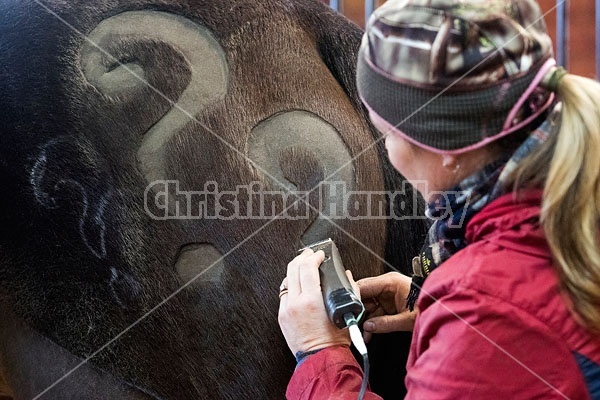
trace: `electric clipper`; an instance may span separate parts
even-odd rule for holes
[[[328,239],[312,244],[299,250],[300,253],[307,248],[309,248],[316,252],[322,250],[325,254],[325,258],[319,269],[323,299],[327,313],[331,321],[339,328],[345,328],[351,320],[358,322],[364,312],[364,306],[354,291],[347,276],[338,250],[332,239]]]
[[[347,276],[338,250],[334,242],[329,238],[300,249],[299,252],[303,252],[307,247],[315,251],[323,250],[325,254],[325,258],[319,269],[322,295],[327,314],[334,325],[341,329],[348,327],[351,340],[357,350],[363,356],[363,379],[357,400],[362,400],[367,388],[369,372],[369,363],[367,349],[358,326],[358,322],[365,311],[364,306],[354,291]]]

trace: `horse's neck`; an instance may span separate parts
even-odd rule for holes
[[[12,393],[4,377],[2,369],[0,364],[0,400],[7,400],[12,399]]]
[[[0,328],[0,400],[4,400],[4,391],[7,399],[32,399],[48,388],[48,398],[72,399],[79,398],[119,399],[149,400],[158,398],[88,363],[81,364],[83,360],[30,328],[17,318],[7,306],[0,304],[0,314],[3,318]],[[51,388],[50,387],[64,377],[66,377]]]

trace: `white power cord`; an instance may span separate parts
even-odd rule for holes
[[[361,333],[356,320],[354,316],[351,313],[344,315],[345,322],[349,329],[350,337],[353,344],[356,349],[361,355],[363,359],[363,378],[360,391],[358,396],[358,400],[363,400],[364,395],[366,391],[368,383],[369,369],[369,362],[368,357],[367,348],[364,342],[363,337]]]

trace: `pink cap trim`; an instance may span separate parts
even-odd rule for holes
[[[404,139],[411,143],[429,151],[434,153],[441,154],[457,154],[461,151],[452,150],[448,151],[446,150],[442,150],[429,146],[417,141],[386,121],[386,120],[374,111],[361,97],[363,103],[369,112],[370,117],[372,121],[376,121],[380,125],[384,126],[386,128],[386,132],[383,131],[384,135],[391,133],[400,136]]]
[[[537,88],[544,77],[549,70],[556,65],[556,61],[551,58],[544,63],[536,75],[527,89],[512,108],[507,118],[504,123],[503,130],[509,129],[512,121],[519,110],[535,89]],[[541,110],[545,109],[543,106]]]
[[[371,119],[387,129],[386,133],[392,133],[400,136],[409,142],[431,152],[442,155],[456,155],[484,147],[490,143],[518,130],[529,124],[550,107],[555,97],[554,93],[550,93],[549,97],[545,104],[533,114],[516,125],[510,127],[510,123],[514,118],[519,109],[531,94],[538,86],[547,72],[557,63],[554,59],[549,59],[540,69],[527,89],[511,110],[506,120],[502,131],[495,135],[491,136],[471,145],[462,148],[450,150],[442,150],[422,143],[411,137],[396,127],[392,125],[371,108],[367,102],[360,96],[362,102],[369,112]]]

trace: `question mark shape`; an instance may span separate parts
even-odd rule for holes
[[[305,165],[294,165],[297,177],[282,172],[290,168],[283,168],[281,156],[295,149],[301,149],[304,153],[317,160],[321,169],[320,176],[328,178],[321,186],[324,190],[325,196],[321,196],[321,214],[330,217],[339,217],[344,215],[346,208],[344,199],[347,191],[353,191],[356,186],[353,161],[349,149],[336,128],[317,115],[303,110],[295,110],[276,114],[261,122],[252,130],[248,144],[248,157],[271,175],[275,179],[269,178],[275,186],[284,190],[296,190],[299,184],[307,185],[306,179],[299,176],[307,172]],[[305,231],[301,239],[304,244],[312,243],[329,236],[331,225],[320,215]],[[314,187],[306,187],[302,190],[310,190]],[[282,189],[281,184],[286,185]]]
[[[224,99],[228,89],[229,73],[224,51],[208,29],[182,16],[158,11],[128,11],[109,18],[101,22],[90,34],[81,51],[81,68],[88,82],[101,93],[109,97],[118,99],[120,95],[129,93],[140,87],[149,86],[143,66],[134,58],[121,62],[107,53],[115,46],[126,46],[141,42],[148,42],[147,48],[151,49],[154,43],[167,44],[181,54],[191,69],[191,80],[176,102],[169,98],[173,108],[146,133],[138,150],[137,155],[141,170],[148,183],[167,180],[165,168],[166,158],[165,145],[200,112],[215,103]]]

